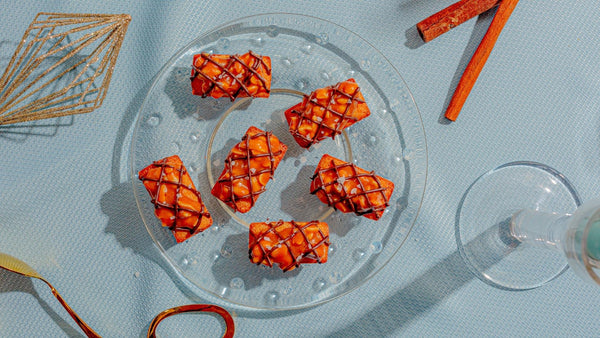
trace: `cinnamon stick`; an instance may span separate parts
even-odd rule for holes
[[[428,42],[445,33],[453,28],[490,9],[496,6],[502,0],[462,0],[432,15],[418,23],[416,26],[419,33],[424,42]]]
[[[489,56],[503,28],[517,4],[519,0],[501,0],[495,15],[488,29],[465,70],[459,82],[452,98],[446,110],[445,117],[451,121],[455,121],[459,114],[466,100]]]

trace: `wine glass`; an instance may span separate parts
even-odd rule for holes
[[[583,279],[590,282],[600,284],[600,200],[594,200],[581,204],[579,196],[572,185],[560,172],[544,164],[522,161],[507,163],[480,176],[468,189],[461,202],[457,216],[456,235],[459,251],[468,266],[475,275],[488,284],[507,290],[524,290],[536,288],[556,278],[570,266]]]

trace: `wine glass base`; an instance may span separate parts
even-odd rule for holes
[[[456,228],[456,237],[459,250],[466,264],[475,275],[483,281],[498,288],[510,290],[524,290],[536,288],[554,279],[565,271],[568,267],[566,259],[561,251],[534,246],[520,242],[510,235],[510,224],[513,213],[523,209],[528,209],[559,213],[572,213],[580,204],[580,199],[573,187],[563,175],[554,169],[542,164],[533,162],[512,162],[501,166],[479,177],[466,192],[459,207]]]

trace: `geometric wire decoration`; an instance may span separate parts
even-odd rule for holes
[[[101,106],[106,94],[120,49],[131,18],[130,15],[42,13],[38,13],[26,31],[0,80],[0,125],[89,112]]]

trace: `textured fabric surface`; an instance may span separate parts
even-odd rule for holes
[[[143,337],[152,318],[166,308],[193,302],[214,302],[235,312],[236,328],[241,337],[261,336],[348,337],[383,336],[597,336],[600,326],[597,315],[600,289],[580,281],[571,270],[543,288],[522,292],[510,292],[491,287],[471,275],[457,251],[454,229],[457,209],[465,191],[479,175],[508,161],[525,160],[539,161],[560,170],[571,180],[584,201],[600,195],[600,61],[600,8],[596,0],[564,1],[520,1],[499,39],[457,122],[447,125],[441,117],[457,81],[491,20],[489,14],[470,21],[429,43],[421,44],[414,27],[418,21],[451,4],[454,0],[344,1],[206,1],[120,2],[0,0],[0,65],[3,70],[28,24],[37,12],[126,13],[133,17],[103,107],[90,114],[37,122],[33,126],[0,128],[0,250],[23,259],[51,281],[71,305],[97,332],[107,337]],[[250,311],[233,307],[209,296],[198,298],[188,292],[153,246],[138,214],[127,175],[128,146],[135,115],[153,78],[172,54],[205,30],[243,16],[270,12],[288,12],[313,15],[350,28],[380,50],[404,77],[422,114],[428,144],[429,174],[421,213],[406,243],[382,271],[351,294],[314,308],[288,312]],[[0,336],[79,336],[80,332],[43,283],[0,271]],[[219,336],[223,330],[216,316],[188,315],[166,320],[159,330],[161,336]]]

